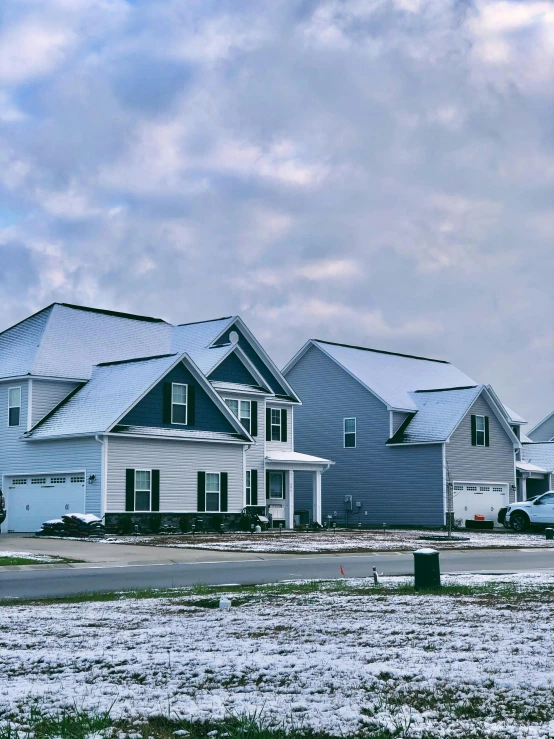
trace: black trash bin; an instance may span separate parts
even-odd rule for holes
[[[546,539],[549,540],[554,540],[554,529],[552,528],[546,528],[545,531]]]
[[[414,584],[416,590],[425,589],[440,588],[441,584],[440,579],[440,574],[439,551],[429,548],[423,548],[413,552],[414,560]]]

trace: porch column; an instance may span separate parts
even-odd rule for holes
[[[521,482],[521,501],[525,501],[527,497],[526,486],[526,477],[522,475]]]
[[[286,507],[285,511],[286,515],[286,527],[289,529],[294,529],[294,471],[290,470],[285,474],[287,487],[286,494]]]
[[[313,522],[322,525],[322,512],[321,489],[321,471],[319,470],[313,472]]]

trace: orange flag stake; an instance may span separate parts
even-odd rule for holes
[[[340,571],[342,576],[345,576],[345,572],[344,571],[342,565],[340,565]]]

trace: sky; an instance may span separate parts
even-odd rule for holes
[[[148,315],[179,323],[240,314],[280,367],[311,337],[448,360],[478,382],[490,383],[505,403],[533,424],[554,409],[553,260],[554,198],[554,3],[541,0],[271,0],[143,0],[3,0],[0,7],[0,331],[55,300]]]

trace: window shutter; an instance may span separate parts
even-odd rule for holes
[[[485,415],[485,446],[489,448],[489,417]]]
[[[269,499],[270,495],[269,475],[269,470],[266,470],[266,480],[265,478],[266,486],[266,498]]]
[[[197,496],[197,512],[204,512],[206,505],[206,473],[202,471],[198,471]]]
[[[126,469],[126,496],[125,511],[134,511],[135,475],[135,469]]]
[[[281,413],[281,442],[287,442],[287,410],[282,408]]]
[[[228,508],[228,472],[220,472],[220,512],[227,512]]]
[[[266,408],[266,441],[271,441],[271,410],[270,408]]]
[[[156,469],[152,469],[152,492],[151,507],[151,511],[160,511],[160,471]]]
[[[472,446],[476,446],[476,417],[475,415],[471,415],[471,442]]]
[[[163,424],[171,424],[171,416],[172,394],[172,382],[164,382],[163,393]]]
[[[251,476],[250,481],[251,483],[251,505],[258,505],[258,471],[254,469],[250,472]]]
[[[193,426],[195,423],[195,385],[190,385],[190,383],[187,387],[187,425]]]
[[[257,401],[251,401],[251,435],[254,437],[258,435],[258,405]]]

